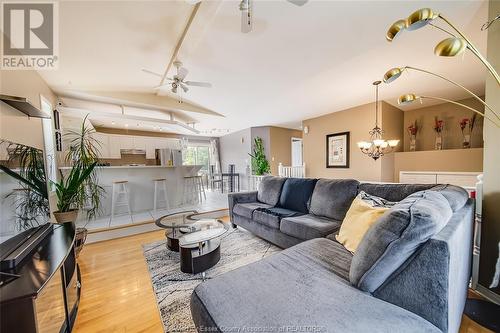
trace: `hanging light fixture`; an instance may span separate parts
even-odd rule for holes
[[[379,105],[378,96],[378,87],[381,81],[376,81],[372,83],[376,88],[375,121],[375,126],[370,132],[369,130],[370,140],[368,141],[363,141],[356,143],[362,152],[375,160],[379,159],[380,157],[392,152],[399,142],[399,140],[384,140],[383,137],[384,132],[382,128],[378,127],[378,109]]]

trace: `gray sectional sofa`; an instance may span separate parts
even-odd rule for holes
[[[403,332],[458,332],[465,302],[470,269],[473,216],[473,202],[463,188],[447,185],[362,184],[354,180],[300,180],[269,177],[262,182],[258,192],[234,193],[229,196],[230,213],[232,222],[285,249],[281,252],[254,263],[229,272],[198,285],[193,292],[191,300],[191,312],[198,331],[232,332],[240,331]],[[360,190],[396,203],[368,230],[354,255],[329,236],[337,232],[352,201]]]

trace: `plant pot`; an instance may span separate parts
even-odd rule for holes
[[[57,211],[53,212],[53,214],[57,222],[58,223],[75,222],[77,218],[78,214],[78,210],[76,209],[65,212],[59,212]]]

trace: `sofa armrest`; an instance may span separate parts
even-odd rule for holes
[[[228,202],[230,218],[231,222],[233,222],[233,209],[236,204],[239,203],[257,202],[258,201],[257,196],[258,191],[251,191],[249,192],[239,192],[229,193],[228,196]]]

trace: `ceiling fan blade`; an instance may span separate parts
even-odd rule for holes
[[[189,86],[194,86],[210,88],[212,87],[212,84],[207,82],[188,81],[187,81],[184,82],[184,83]]]
[[[163,76],[164,75],[151,71],[146,69],[142,69],[143,72],[156,76],[162,78]]]
[[[302,6],[308,2],[308,0],[286,0],[289,2],[293,4],[298,6]]]
[[[187,69],[184,67],[179,67],[177,73],[176,77],[180,80],[182,81],[187,75],[189,73]]]
[[[186,93],[190,90],[189,89],[184,83],[180,83],[180,85],[184,92]]]
[[[241,18],[241,31],[244,33],[248,33],[252,31],[252,15],[251,0],[242,0],[240,4]]]

